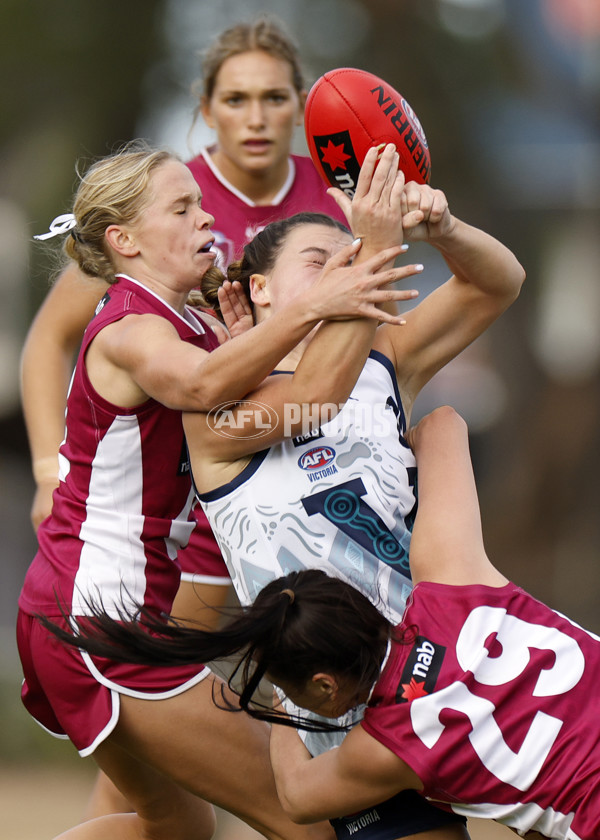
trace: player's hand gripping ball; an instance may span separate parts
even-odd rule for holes
[[[305,112],[305,128],[309,151],[314,164],[327,184],[341,189],[348,195],[353,196],[362,162],[369,148],[375,145],[392,143],[396,145],[400,158],[400,168],[404,173],[406,180],[423,184],[429,182],[431,161],[426,137],[417,116],[401,94],[384,81],[371,73],[356,68],[339,68],[325,73],[312,87],[307,98]]]

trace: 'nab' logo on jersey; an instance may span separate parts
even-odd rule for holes
[[[360,170],[360,166],[354,151],[349,131],[342,131],[326,135],[313,137],[321,164],[330,184],[334,184],[348,195],[353,197]]]
[[[328,446],[320,446],[312,449],[303,454],[298,460],[298,464],[303,470],[310,471],[322,469],[331,463],[334,459],[336,454],[334,449]]]
[[[446,650],[444,646],[438,645],[421,636],[417,636],[404,668],[396,693],[395,702],[399,703],[410,702],[431,693],[435,688]]]
[[[293,444],[295,448],[302,446],[311,441],[316,440],[324,436],[321,428],[317,428],[312,430],[305,435],[299,436],[292,439]]]
[[[178,476],[185,475],[189,475],[191,468],[189,453],[186,440],[184,438],[181,451],[177,473]]]

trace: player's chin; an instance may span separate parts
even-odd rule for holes
[[[287,147],[278,142],[271,141],[267,144],[255,147],[244,147],[244,159],[249,167],[264,168],[270,168],[284,160],[287,161],[288,157],[288,152]]]
[[[268,171],[272,169],[275,163],[276,159],[273,155],[271,150],[267,150],[259,153],[254,152],[248,153],[243,156],[243,167],[246,171],[255,173]]]
[[[193,288],[199,287],[204,276],[207,272],[214,265],[217,256],[216,253],[204,252],[197,252],[192,261],[193,265],[190,274],[193,279]]]
[[[217,257],[217,255],[215,251],[211,249],[207,250],[200,250],[196,252],[195,258],[196,262],[202,262],[209,266],[213,264]]]

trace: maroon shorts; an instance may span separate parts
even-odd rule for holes
[[[108,660],[89,656],[76,648],[63,644],[48,632],[35,617],[19,611],[17,623],[17,640],[24,676],[21,696],[26,709],[42,727],[56,737],[70,739],[83,757],[89,755],[112,731],[118,720],[121,694],[148,700],[159,700],[181,693],[204,679],[211,672],[207,667],[200,665],[159,667],[114,663]],[[52,617],[53,622],[61,626],[66,626],[64,619]]]
[[[196,504],[191,515],[196,521],[196,526],[186,547],[178,552],[178,561],[181,568],[181,580],[196,583],[206,583],[216,585],[229,585],[231,582],[227,568],[215,538],[205,515],[200,505]]]

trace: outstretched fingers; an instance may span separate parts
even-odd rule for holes
[[[377,146],[369,149],[366,154],[361,167],[354,195],[358,199],[363,198],[370,190],[379,157],[382,153],[382,146]]]
[[[361,313],[363,317],[373,318],[386,323],[397,325],[403,325],[405,321],[403,314],[394,315],[379,308],[383,303],[413,300],[419,295],[418,289],[403,289],[389,288],[390,285],[421,273],[424,268],[422,264],[413,264],[385,270],[373,274],[370,279],[370,287],[366,293]]]
[[[373,183],[377,184],[379,180],[381,184],[378,200],[388,207],[398,208],[405,185],[405,179],[403,171],[399,167],[400,157],[395,147],[390,144],[384,150],[382,154],[373,179]]]
[[[335,200],[346,216],[349,225],[355,235],[369,239],[370,247],[375,250],[389,242],[401,240],[402,232],[400,209],[400,200],[405,183],[403,174],[399,167],[399,155],[394,144],[381,144],[376,147],[371,147],[366,153],[352,198],[337,189],[328,189],[328,194]]]
[[[378,306],[386,302],[408,300],[417,296],[417,290],[394,289],[391,285],[423,271],[422,265],[394,266],[394,261],[407,247],[398,245],[385,248],[361,262],[351,260],[361,247],[360,239],[342,249],[328,260],[317,283],[307,292],[314,300],[315,309],[320,320],[342,320],[358,318],[367,318],[399,325],[403,320],[401,316],[384,313]]]
[[[382,268],[394,260],[408,249],[408,245],[396,245],[383,249],[363,262],[363,266],[364,270],[374,273],[381,271]],[[398,268],[393,270],[402,270],[402,266]]]
[[[398,190],[398,182],[404,187],[404,176],[399,167],[399,155],[393,143],[388,145],[371,148],[367,154],[360,173],[355,194],[358,199],[368,196],[374,202],[382,202],[389,205],[394,187]]]
[[[218,297],[222,318],[231,336],[233,337],[244,332],[253,325],[252,309],[241,284],[237,281],[231,282],[226,280],[218,290]]]
[[[334,199],[344,214],[351,228],[352,228],[352,205],[353,201],[364,199],[368,195],[371,188],[374,174],[377,166],[377,162],[382,150],[382,146],[378,146],[369,148],[366,154],[361,167],[358,180],[354,192],[352,201],[347,194],[340,189],[336,188],[329,188],[327,191],[328,195]]]

